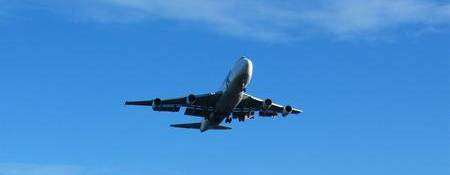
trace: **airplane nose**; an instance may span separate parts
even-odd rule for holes
[[[247,69],[248,70],[251,66],[252,68],[252,62],[247,57],[243,56],[242,58],[241,56],[241,63],[245,69]]]
[[[241,68],[242,70],[240,71],[244,73],[248,75],[247,76],[251,77],[252,75],[253,70],[253,66],[251,60],[249,58],[245,57],[241,57],[241,62],[242,68]]]

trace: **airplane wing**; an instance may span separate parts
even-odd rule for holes
[[[291,106],[284,106],[274,103],[269,99],[263,100],[259,98],[252,96],[248,94],[244,94],[244,97],[240,104],[237,106],[233,112],[238,114],[241,113],[253,113],[258,110],[260,116],[276,116],[281,113],[284,117],[285,116],[289,114],[299,114],[303,112],[302,110],[294,108]]]
[[[176,112],[180,111],[181,106],[186,108],[184,115],[188,115],[202,117],[208,116],[215,109],[215,105],[221,96],[222,95],[221,91],[216,93],[212,93],[197,95],[191,95],[184,97],[175,98],[167,99],[161,99],[157,98],[152,100],[136,101],[126,101],[124,105],[151,106],[154,111]],[[258,111],[260,116],[266,117],[271,116],[275,116],[279,114],[285,116],[289,114],[298,114],[303,112],[299,109],[297,109],[290,106],[284,106],[274,103],[269,99],[263,100],[259,98],[252,96],[248,94],[244,94],[243,99],[233,111],[233,117],[237,117],[247,115],[249,113],[254,114],[254,112]]]
[[[181,107],[187,107],[185,115],[194,115],[198,113],[198,116],[205,114],[204,112],[213,111],[215,105],[218,100],[222,94],[219,92],[215,92],[217,93],[212,93],[196,95],[191,94],[185,97],[174,98],[168,99],[162,99],[156,98],[151,100],[137,101],[126,101],[124,105],[150,106],[156,111],[177,112],[179,111]]]

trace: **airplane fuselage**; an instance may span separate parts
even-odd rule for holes
[[[230,115],[235,107],[239,104],[243,97],[243,93],[250,82],[252,77],[253,69],[252,62],[248,58],[242,57],[237,61],[232,69],[224,81],[222,89],[222,94],[219,100],[217,101],[215,111],[208,116],[204,118],[201,124],[200,130],[203,132],[210,128],[210,127],[219,125],[224,119]]]

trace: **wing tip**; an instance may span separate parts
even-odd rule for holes
[[[130,105],[134,105],[132,101],[125,101],[124,105],[126,106]]]
[[[302,114],[303,112],[303,110],[301,109],[296,109],[291,113],[296,114]],[[294,111],[295,111],[295,112],[294,113]]]
[[[145,106],[152,106],[152,101],[150,100],[146,100],[148,101],[125,101],[124,105],[130,105]]]

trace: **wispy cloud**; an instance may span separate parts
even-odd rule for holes
[[[270,3],[265,3],[254,1],[237,1],[199,0],[194,1],[176,0],[167,1],[163,0],[98,0],[97,5],[102,4],[102,6],[96,6],[94,9],[93,6],[82,5],[85,13],[85,17],[90,17],[98,21],[105,22],[116,22],[120,23],[150,20],[169,20],[181,22],[187,22],[193,25],[198,25],[204,28],[235,36],[256,38],[263,40],[274,40],[278,38],[287,38],[289,34],[286,30],[291,30],[291,26],[296,22],[298,17],[296,12],[274,6],[276,4]]]
[[[383,32],[394,30],[422,29],[430,26],[439,27],[439,25],[446,25],[450,24],[450,5],[431,1],[409,0],[380,0],[370,1],[348,0],[342,1],[334,1],[319,9],[308,11],[304,13],[308,22],[338,36],[348,36],[364,34],[379,34]]]
[[[71,14],[98,22],[109,23],[146,22],[150,20],[167,20],[185,22],[225,34],[240,37],[271,41],[284,40],[292,40],[316,34],[325,34],[329,36],[346,37],[372,35],[382,35],[387,33],[408,30],[420,30],[431,27],[436,28],[446,28],[450,23],[450,3],[432,0],[374,0],[370,1],[360,0],[343,0],[339,1],[321,0],[310,2],[298,2],[288,1],[278,2],[265,0],[261,1],[244,1],[232,0],[228,1],[210,0],[196,0],[192,1],[178,0],[84,0],[73,2],[60,2],[52,0],[48,0],[46,4],[57,4],[59,11],[70,9]]]

